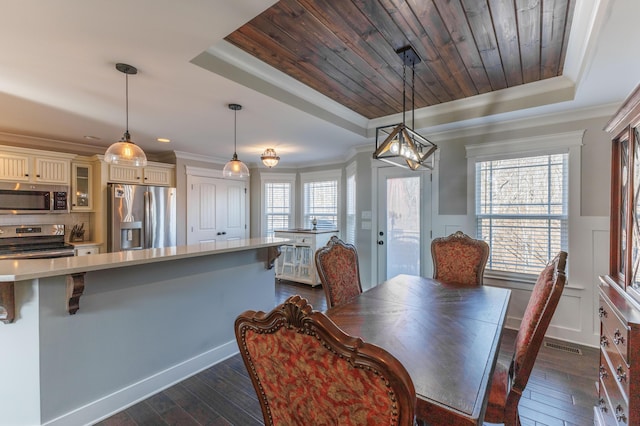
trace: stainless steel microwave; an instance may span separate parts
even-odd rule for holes
[[[68,199],[69,187],[62,185],[44,185],[24,183],[0,183],[0,213],[5,214],[29,214],[52,213],[69,213],[69,208]]]

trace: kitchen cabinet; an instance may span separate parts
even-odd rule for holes
[[[72,167],[71,204],[71,211],[91,211],[93,207],[93,169],[92,164],[80,162],[73,162]]]
[[[274,231],[274,237],[293,239],[291,243],[281,246],[281,255],[276,259],[275,266],[275,274],[276,278],[308,284],[314,286],[321,284],[315,265],[315,252],[320,248],[326,245],[329,239],[333,236],[338,234],[338,230],[324,230],[295,229],[291,230],[278,230]]]
[[[0,150],[0,180],[16,182],[24,182],[50,184],[70,185],[70,169],[71,159],[77,155],[71,154],[59,153],[21,148],[3,146]]]
[[[638,212],[640,208],[640,114],[640,85],[604,128],[612,135],[609,273],[599,279],[600,353],[599,378],[597,384],[598,404],[594,409],[594,422],[598,425],[640,425],[640,216]]]
[[[169,186],[173,186],[174,178],[173,178],[175,166],[171,164],[157,163],[153,163],[145,167],[140,167],[112,164],[109,165],[109,182],[120,183],[127,183],[147,185]]]

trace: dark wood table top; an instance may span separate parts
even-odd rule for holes
[[[506,289],[484,286],[456,286],[444,284],[433,279],[407,275],[399,275],[363,293],[352,302],[329,309],[326,314],[347,333],[385,348],[403,364],[411,376],[418,398],[416,415],[432,425],[482,425],[492,375],[496,363],[511,291]]]

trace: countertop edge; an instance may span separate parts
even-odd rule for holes
[[[0,260],[0,282],[29,280],[33,279],[109,269],[205,256],[278,246],[291,242],[289,238],[266,237],[236,240],[201,243],[190,245],[96,254],[85,256],[68,257],[51,259],[42,259],[18,260],[14,259]]]

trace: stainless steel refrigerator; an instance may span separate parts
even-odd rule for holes
[[[131,185],[110,183],[107,187],[108,228],[107,247],[109,252],[160,247],[176,246],[176,188],[135,185]]]

